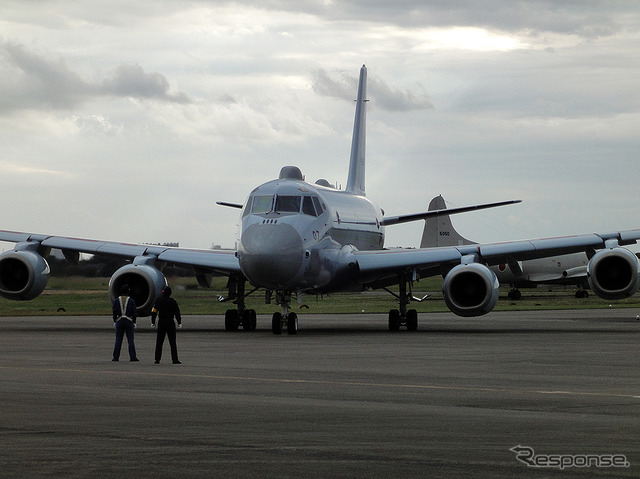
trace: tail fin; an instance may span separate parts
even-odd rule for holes
[[[360,71],[354,126],[352,141],[350,163],[346,191],[360,195],[365,195],[365,154],[366,132],[366,111],[365,107],[366,97],[367,70],[364,64]]]
[[[457,232],[453,226],[449,214],[426,219],[420,246],[421,248],[477,244],[463,237]],[[443,196],[437,196],[431,200],[429,207],[429,211],[436,210],[447,209]]]

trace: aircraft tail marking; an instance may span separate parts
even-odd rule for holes
[[[350,163],[346,191],[360,195],[365,195],[365,155],[366,149],[365,145],[366,141],[366,111],[365,107],[366,97],[367,70],[364,64],[360,71],[359,83],[356,104],[356,109],[353,134],[352,141]]]

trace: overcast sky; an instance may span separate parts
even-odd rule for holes
[[[424,211],[432,197],[441,193],[452,206],[522,198],[523,204],[453,217],[461,234],[483,242],[640,228],[640,3],[635,1],[392,1],[199,1],[155,0],[89,2],[2,0],[0,7],[0,229],[134,242],[179,242],[181,246],[207,248],[214,243],[233,248],[239,223],[238,210],[217,206],[215,201],[243,202],[253,187],[275,178],[283,165],[298,165],[311,183],[320,178],[345,186],[358,73],[362,63],[368,67],[367,194],[390,215]],[[387,246],[418,246],[423,222],[387,228]]]

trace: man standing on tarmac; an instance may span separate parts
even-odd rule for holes
[[[174,315],[178,324],[178,328],[182,327],[179,307],[175,299],[171,298],[172,291],[169,286],[165,286],[162,290],[162,296],[156,300],[151,317],[152,328],[156,327],[155,321],[158,316],[157,334],[155,352],[155,364],[159,364],[162,356],[162,349],[165,336],[168,336],[173,364],[182,364],[178,359],[176,340],[176,326],[174,320]]]
[[[114,326],[116,329],[116,338],[114,348],[112,361],[119,361],[119,358],[124,335],[127,337],[130,361],[138,361],[135,348],[134,339],[134,330],[136,326],[137,310],[136,304],[133,298],[129,297],[129,286],[125,284],[120,287],[120,296],[113,301],[112,308]]]

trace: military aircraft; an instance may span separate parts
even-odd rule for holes
[[[519,300],[522,294],[518,288],[534,288],[540,285],[575,285],[579,288],[575,292],[575,298],[585,298],[589,296],[585,288],[587,284],[587,266],[590,259],[586,252],[575,253],[523,261],[513,261],[496,265],[490,268],[496,275],[500,283],[513,286],[508,295],[509,299]],[[420,248],[466,245],[472,245],[478,243],[467,239],[458,233],[448,215],[426,218]],[[443,210],[447,208],[444,198],[440,195],[431,199],[428,210]]]
[[[224,314],[226,330],[256,330],[256,312],[245,305],[245,298],[262,288],[267,304],[274,300],[282,308],[272,316],[272,332],[279,335],[285,328],[290,335],[298,332],[298,317],[291,309],[292,298],[300,299],[304,293],[326,293],[398,286],[398,309],[391,309],[388,318],[389,330],[418,329],[417,311],[407,307],[412,299],[412,285],[422,277],[444,274],[443,295],[448,308],[458,316],[469,317],[482,315],[492,311],[498,299],[499,280],[489,266],[586,251],[590,258],[587,274],[591,289],[602,298],[616,299],[634,295],[640,284],[638,257],[622,246],[636,243],[640,230],[499,243],[413,249],[384,249],[384,227],[444,214],[448,215],[519,202],[509,201],[389,217],[365,195],[365,136],[367,68],[363,66],[360,70],[353,134],[346,189],[335,189],[325,180],[307,183],[298,167],[282,167],[279,177],[252,190],[244,204],[225,202],[221,204],[242,210],[240,238],[235,250],[199,250],[93,240],[0,230],[0,241],[15,242],[15,248],[0,255],[0,296],[17,301],[36,298],[46,287],[49,271],[46,259],[52,248],[60,249],[68,260],[77,261],[80,253],[112,255],[131,259],[131,263],[119,268],[109,280],[108,292],[113,299],[123,284],[127,283],[142,315],[148,315],[166,280],[162,272],[164,264],[190,265],[200,284],[207,285],[211,274],[228,275],[229,298],[237,306]]]

